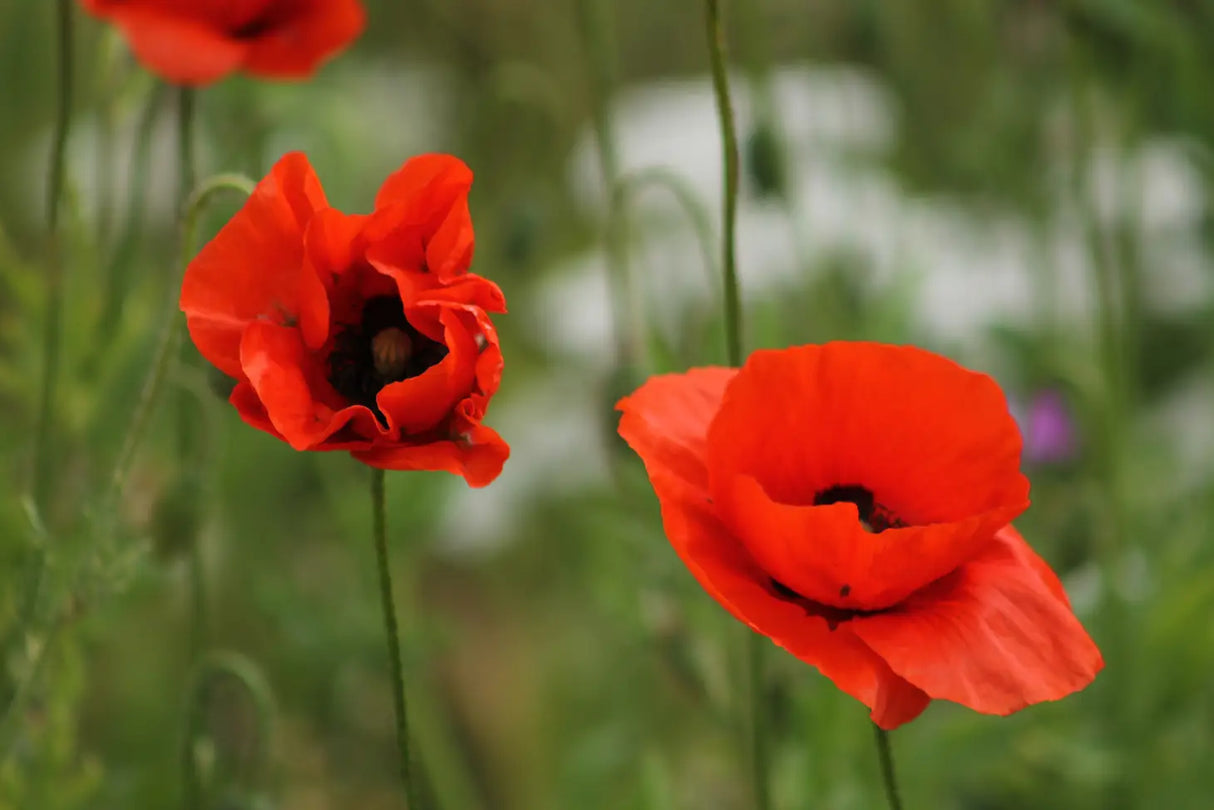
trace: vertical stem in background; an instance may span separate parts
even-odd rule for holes
[[[208,179],[186,201],[182,217],[180,255],[177,274],[173,276],[170,299],[165,301],[166,313],[148,374],[144,381],[111,476],[110,489],[105,505],[105,511],[113,510],[121,493],[134,455],[149,425],[154,408],[174,360],[177,356],[182,332],[179,314],[176,309],[176,290],[181,277],[192,256],[198,221],[213,197],[221,191],[233,191],[248,197],[255,187],[252,181],[240,175],[222,174]]]
[[[635,305],[636,295],[628,250],[629,237],[626,214],[611,203],[620,173],[615,139],[611,119],[610,104],[615,82],[612,51],[609,34],[611,4],[602,0],[578,0],[577,9],[591,75],[592,113],[600,172],[606,192],[608,211],[605,240],[611,298],[612,318],[618,365],[631,371],[646,364],[646,327],[643,307]]]
[[[728,361],[731,366],[740,366],[742,361],[742,321],[735,253],[739,174],[739,150],[725,57],[725,39],[720,10],[721,0],[706,0],[706,18],[713,82],[723,143],[724,179],[724,191],[722,239],[726,340]]]
[[[194,89],[184,86],[179,92],[178,105],[178,122],[179,204],[185,201],[193,190],[196,182],[196,168],[194,126],[196,99]]]
[[[66,147],[70,123],[73,83],[73,37],[72,0],[59,0],[57,5],[58,61],[57,110],[48,178],[47,218],[48,228],[48,262],[46,276],[46,306],[43,337],[43,368],[40,388],[34,452],[33,499],[40,511],[46,511],[53,471],[53,450],[51,443],[54,419],[54,403],[60,366],[63,295],[63,252],[59,229],[61,206],[65,181]]]
[[[386,540],[385,474],[382,469],[372,469],[372,490],[373,536],[376,552],[381,601],[393,691],[393,701],[400,762],[399,766],[409,810],[421,810],[420,793],[412,774],[405,686],[401,658],[399,635]]]
[[[890,810],[902,810],[902,805],[898,791],[892,754],[888,734],[886,730],[874,724],[875,733],[881,772],[885,793]]]
[[[179,175],[178,203],[183,217],[196,183],[195,123],[196,94],[192,88],[181,87],[178,98],[178,153]],[[201,481],[203,466],[194,418],[191,413],[191,394],[186,390],[177,390],[175,397],[175,413],[179,460],[178,475],[188,476],[189,481]],[[191,593],[191,630],[192,654],[196,657],[202,654],[207,644],[208,634],[207,608],[203,559],[198,536],[189,538],[188,568]],[[183,234],[182,270],[189,263],[192,235]],[[188,345],[183,343],[172,352],[179,355],[188,349]],[[177,291],[170,288],[170,295],[175,296]],[[179,333],[179,329],[171,325],[174,333]],[[201,486],[196,495],[201,496]]]
[[[722,257],[727,358],[730,366],[737,367],[742,363],[742,321],[739,285],[736,264],[736,224],[738,201],[739,163],[738,143],[725,56],[725,37],[721,17],[721,0],[706,0],[706,20],[712,75],[723,144],[724,192],[722,232]],[[746,689],[750,712],[750,738],[751,778],[756,810],[770,810],[769,768],[767,742],[767,722],[764,694],[764,668],[765,638],[747,630],[746,645]]]

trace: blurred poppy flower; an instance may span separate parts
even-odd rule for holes
[[[1073,614],[1059,580],[1008,522],[1028,506],[1028,482],[1019,471],[1020,437],[1001,392],[991,379],[917,348],[863,343],[833,343],[754,353],[742,369],[706,368],[652,378],[621,403],[620,433],[642,459],[659,500],[667,538],[704,588],[736,617],[814,667],[870,708],[874,722],[888,729],[914,719],[933,698],[950,700],[985,713],[1008,714],[1035,702],[1057,699],[1086,686],[1103,664],[1100,653]]]
[[[363,31],[366,16],[360,0],[81,0],[86,11],[119,26],[140,63],[169,82],[186,85],[205,85],[237,70],[272,79],[305,79],[326,59],[350,44]]]
[[[444,155],[416,156],[383,183],[371,215],[348,215],[329,207],[319,181],[303,153],[284,155],[243,206],[186,268],[180,302],[194,343],[205,358],[237,381],[229,399],[247,423],[281,438],[297,450],[346,450],[369,465],[386,469],[439,469],[461,474],[473,486],[484,486],[498,475],[510,449],[481,419],[499,384],[503,358],[489,312],[505,312],[504,296],[495,284],[468,271],[473,251],[473,229],[466,200],[473,174],[459,159]]]

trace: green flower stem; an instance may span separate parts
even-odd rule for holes
[[[878,754],[885,793],[890,810],[902,810],[902,806],[897,785],[892,753],[890,745],[888,732],[875,724],[874,725]]]
[[[386,534],[385,473],[382,469],[372,469],[372,493],[373,537],[376,551],[382,610],[390,666],[397,739],[400,761],[399,766],[409,810],[421,810],[420,792],[413,774],[410,752],[406,695],[400,648],[399,634],[388,555]]]
[[[722,258],[727,359],[730,366],[739,367],[743,360],[740,293],[736,262],[736,229],[739,175],[739,150],[725,55],[725,37],[721,11],[721,0],[706,0],[706,27],[714,89],[723,143],[724,191],[722,234]],[[749,735],[752,791],[756,810],[771,810],[766,700],[764,695],[766,638],[748,631],[746,642],[746,691],[750,712]]]
[[[752,788],[756,810],[768,810],[772,807],[770,792],[769,735],[767,720],[767,702],[765,696],[765,668],[764,659],[768,640],[763,636],[746,628],[746,660],[747,666],[746,681],[750,711],[750,725],[749,729],[751,776]]]
[[[736,229],[739,177],[739,149],[725,56],[725,36],[721,18],[721,0],[706,0],[706,20],[713,82],[723,143],[724,177],[724,194],[722,242],[725,316],[728,361],[731,366],[740,366],[742,361],[742,320],[739,284],[736,263]]]
[[[679,205],[692,227],[701,252],[703,267],[709,288],[715,291],[718,276],[715,238],[709,209],[685,180],[676,173],[666,168],[654,167],[628,173],[618,179],[613,196],[613,217],[623,217],[628,203],[648,187],[665,188]],[[714,293],[704,310],[697,312],[683,332],[685,338],[680,347],[687,365],[696,365],[704,360],[701,338],[705,328],[715,319],[714,311],[719,307]]]
[[[200,658],[192,674],[187,700],[185,729],[182,738],[181,759],[184,781],[183,807],[187,810],[201,810],[207,806],[207,786],[200,771],[196,747],[199,736],[206,732],[206,720],[208,691],[213,684],[225,680],[237,683],[249,698],[256,716],[256,756],[252,769],[254,780],[265,781],[265,772],[272,760],[272,744],[276,719],[276,705],[272,689],[259,668],[250,660],[235,652],[214,652]]]
[[[73,94],[73,0],[60,0],[57,4],[58,76],[57,108],[48,178],[47,218],[48,228],[48,265],[45,277],[46,305],[43,338],[43,368],[39,396],[38,417],[34,443],[33,498],[38,510],[45,512],[53,478],[54,451],[51,446],[55,409],[55,399],[61,359],[61,333],[63,302],[63,265],[61,237],[59,229],[66,170],[66,153]]]
[[[130,268],[135,262],[139,250],[152,138],[165,96],[166,87],[157,84],[148,98],[139,122],[130,156],[129,193],[121,232],[105,266],[101,313],[97,325],[94,353],[99,355],[111,344],[121,320],[128,286]]]
[[[185,87],[180,89],[178,100],[178,136],[179,190],[179,199],[183,200],[195,189],[196,175],[194,125],[196,101],[195,91],[191,88]]]
[[[709,209],[686,181],[672,170],[662,167],[653,167],[632,172],[619,178],[616,183],[612,202],[615,210],[622,211],[629,200],[650,186],[665,188],[680,206],[694,230],[701,253],[705,270],[710,284],[715,285],[718,276],[714,237]]]
[[[48,540],[44,527],[50,522],[49,503],[54,473],[54,449],[51,442],[55,417],[55,401],[61,355],[61,333],[63,302],[63,259],[59,225],[66,171],[66,153],[73,93],[73,0],[60,0],[57,4],[58,68],[57,110],[48,175],[46,299],[43,339],[43,366],[34,439],[31,491],[27,501],[37,541],[24,581],[25,617],[36,617],[43,598],[47,570]],[[56,616],[40,629],[23,629],[27,637],[41,642],[31,656],[24,676],[15,684],[11,695],[0,716],[0,765],[13,750],[20,718],[46,660],[46,651],[58,633],[60,622]]]
[[[166,302],[167,315],[158,342],[149,373],[145,380],[111,476],[109,503],[106,508],[112,508],[120,495],[136,450],[145,433],[156,403],[177,353],[181,338],[181,332],[176,302],[180,285],[175,283],[171,286],[172,300]],[[202,213],[215,195],[223,191],[233,191],[249,196],[254,188],[253,182],[242,175],[220,174],[207,179],[191,194],[184,207],[179,268],[182,273],[192,256],[198,221]]]

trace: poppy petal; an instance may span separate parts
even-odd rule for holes
[[[616,406],[623,412],[618,432],[642,459],[661,506],[663,525],[668,540],[703,588],[735,617],[823,673],[839,687],[870,707],[874,721],[889,729],[916,717],[930,701],[924,693],[897,675],[851,632],[847,623],[835,624],[774,592],[769,577],[714,514],[708,490],[708,472],[705,466],[705,436],[723,395],[737,371],[726,368],[700,368],[681,374],[653,377]]]
[[[492,429],[482,425],[475,425],[458,440],[443,440],[420,445],[380,445],[364,451],[353,451],[354,457],[373,467],[394,470],[441,470],[462,476],[470,486],[479,488],[487,485],[498,477],[510,453],[508,444]]]
[[[728,483],[714,479],[713,494],[727,523],[769,575],[802,596],[827,605],[854,610],[878,610],[894,604],[925,585],[945,575],[988,544],[995,532],[1021,511],[1020,505],[992,510],[950,523],[890,529],[875,534],[864,529],[855,504],[843,503],[813,507],[783,504],[772,500],[756,479],[750,476],[738,476]]]
[[[304,78],[312,74],[320,63],[358,37],[365,27],[365,12],[359,0],[302,0],[293,4],[294,10],[283,14],[280,22],[266,26],[264,33],[251,39],[248,56],[244,66],[249,72],[272,78]]]
[[[623,413],[617,431],[645,463],[647,471],[652,467],[667,470],[707,497],[708,478],[704,465],[705,437],[726,388],[737,372],[733,369],[720,367],[693,368],[684,374],[670,374],[651,377],[631,395],[620,400],[615,407]]]
[[[722,516],[766,565],[773,559],[788,558],[790,568],[804,569],[820,560],[825,569],[803,571],[805,597],[840,607],[871,609],[882,607],[956,568],[989,542],[991,534],[1027,507],[1028,481],[1019,473],[1020,435],[998,387],[988,376],[971,372],[942,357],[915,348],[863,343],[833,343],[754,353],[730,385],[710,429],[707,442],[712,495],[720,501]],[[877,534],[861,533],[857,506],[847,503],[813,504],[838,488],[865,489],[898,528]]]
[[[1063,599],[1055,592],[1056,576],[1044,574],[1045,564],[1009,525],[983,553],[942,580],[927,587],[890,611],[853,620],[853,631],[897,673],[935,698],[950,700],[984,713],[1005,715],[1037,702],[1056,700],[1087,686],[1104,664],[1097,648]]]
[[[444,307],[437,315],[444,331],[443,342],[447,349],[447,355],[439,362],[415,377],[388,384],[379,391],[375,402],[388,419],[389,428],[402,430],[405,436],[426,431],[435,427],[469,391],[475,378],[476,362],[479,351],[474,334],[469,329],[460,312]],[[418,316],[406,310],[411,319]]]
[[[309,219],[304,238],[306,255],[310,270],[324,288],[324,294],[310,299],[311,306],[302,308],[300,322],[306,345],[313,351],[319,350],[329,338],[332,315],[330,297],[341,281],[342,277],[361,261],[363,245],[360,235],[367,216],[348,215],[330,207],[318,211]]]
[[[808,612],[802,605],[774,596],[767,575],[748,556],[740,543],[714,516],[707,505],[688,497],[689,491],[667,471],[650,471],[650,479],[661,503],[663,524],[667,537],[700,584],[735,617],[829,678],[835,685],[869,707],[873,721],[888,729],[913,719],[924,710],[931,700],[923,691],[902,678],[852,632],[849,621],[834,625],[825,617]]]
[[[316,366],[317,360],[308,353],[299,330],[265,322],[255,322],[247,327],[242,340],[240,353],[243,372],[277,432],[296,450],[314,449],[346,425],[351,425],[363,436],[373,436],[380,431],[370,411],[363,406],[342,406]]]
[[[687,458],[672,463],[665,449],[648,459],[629,438],[629,444],[641,454],[661,508],[664,531],[672,546],[703,588],[733,616],[801,660],[815,667],[838,687],[870,707],[873,721],[885,728],[893,728],[916,717],[931,702],[927,695],[898,675],[851,631],[848,621],[834,626],[825,617],[808,612],[795,602],[777,597],[773,592],[767,575],[751,560],[740,543],[712,513],[704,490],[696,488],[690,481],[706,477],[706,471],[686,468]]]
[[[235,407],[242,420],[250,426],[268,433],[281,440],[286,441],[281,433],[276,429],[266,413],[265,408],[252,385],[247,380],[241,380],[234,387],[229,397],[229,403]]]
[[[455,200],[450,211],[426,244],[426,264],[428,269],[444,282],[453,279],[466,272],[471,265],[475,244],[474,230],[466,196],[461,196]]]
[[[121,29],[131,49],[140,63],[169,82],[185,85],[202,85],[211,83],[238,68],[250,52],[249,44],[229,36],[223,30],[196,18],[172,14],[146,5],[113,3],[94,12],[103,15]]]
[[[420,225],[434,221],[435,212],[446,212],[459,199],[467,196],[473,181],[473,173],[463,161],[451,155],[432,153],[412,157],[384,181],[376,197],[375,206],[377,212],[390,207],[395,207],[393,218],[396,225]]]
[[[240,342],[245,326],[258,319],[279,323],[294,323],[307,311],[306,322],[315,323],[327,309],[324,288],[303,259],[303,232],[309,220],[317,211],[328,207],[323,191],[305,155],[291,152],[278,161],[241,208],[185,269],[179,306],[185,312],[192,339],[205,358],[229,376],[240,377]]]

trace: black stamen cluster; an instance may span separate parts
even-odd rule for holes
[[[347,326],[336,335],[329,359],[329,380],[336,391],[353,404],[360,404],[370,408],[382,424],[387,422],[376,404],[376,395],[387,384],[418,376],[444,359],[448,352],[447,347],[421,334],[406,319],[401,299],[395,296],[377,296],[365,302],[359,323]],[[411,353],[401,374],[387,379],[377,371],[373,350],[373,341],[380,332],[390,328],[399,328],[411,339]]]

